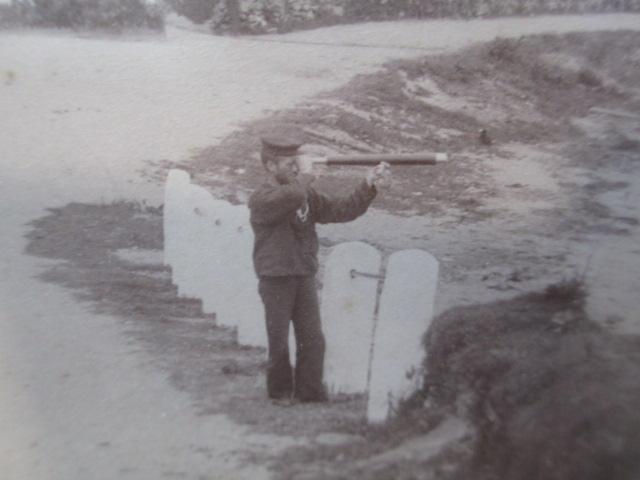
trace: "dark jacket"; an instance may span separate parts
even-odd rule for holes
[[[296,183],[285,185],[265,184],[253,193],[249,201],[250,219],[255,236],[253,258],[255,270],[258,276],[274,276],[311,275],[316,273],[318,266],[317,258],[318,242],[315,224],[346,222],[353,220],[366,212],[376,194],[376,187],[369,187],[364,180],[349,197],[341,198],[331,198],[319,193],[311,187]]]

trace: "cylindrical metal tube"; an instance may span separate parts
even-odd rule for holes
[[[359,154],[335,156],[313,162],[329,165],[369,166],[378,164],[381,162],[386,162],[393,166],[400,165],[433,165],[448,161],[448,155],[444,153],[421,152],[423,153],[401,154]]]

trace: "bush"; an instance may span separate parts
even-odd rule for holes
[[[196,21],[210,16],[212,29],[217,32],[260,33],[305,28],[338,23],[406,18],[418,18],[457,17],[468,18],[505,15],[525,15],[549,13],[579,13],[613,11],[640,11],[640,0],[170,0],[176,11]]]
[[[518,480],[540,479],[551,480],[632,480],[640,477],[640,415],[637,409],[640,399],[640,339],[611,336],[588,320],[583,312],[584,292],[578,281],[554,286],[541,293],[526,295],[510,301],[448,311],[435,320],[426,339],[427,357],[424,396],[441,405],[450,405],[473,423],[478,432],[474,455],[463,478]]]
[[[164,17],[160,8],[154,5],[148,5],[142,0],[13,0],[11,7],[14,16],[20,24],[27,26],[33,26],[63,28],[81,28],[115,30],[120,30],[132,28],[146,28],[161,31],[164,27]]]
[[[0,5],[0,28],[10,27],[19,25],[19,19],[14,10],[10,5],[6,5],[2,4],[4,5]]]
[[[169,6],[177,13],[189,19],[196,24],[202,24],[208,21],[213,15],[215,6],[223,0],[168,0]]]
[[[211,23],[212,30],[216,32],[255,33],[281,32],[303,27],[326,25],[336,23],[344,13],[339,1],[333,0],[226,0],[216,3]]]

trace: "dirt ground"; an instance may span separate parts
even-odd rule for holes
[[[215,194],[241,204],[261,179],[261,168],[256,156],[258,135],[288,124],[303,129],[309,141],[308,154],[434,150],[449,152],[451,163],[427,168],[396,168],[390,187],[383,191],[366,217],[350,225],[321,228],[323,249],[347,239],[364,239],[386,252],[411,247],[427,249],[441,261],[441,281],[437,310],[510,298],[567,278],[585,279],[598,303],[592,307],[606,329],[638,334],[637,301],[633,296],[614,296],[635,274],[615,264],[596,263],[601,250],[630,266],[639,259],[637,206],[640,151],[640,33],[623,32],[529,37],[518,40],[498,40],[455,54],[395,62],[380,73],[357,77],[351,83],[296,107],[244,125],[239,131],[180,165],[163,165],[146,173],[163,182],[168,167],[182,167]],[[299,406],[284,410],[264,402],[264,350],[237,347],[232,331],[215,326],[215,318],[202,315],[198,301],[178,298],[168,270],[161,264],[162,210],[138,204],[123,203],[98,205],[70,204],[33,223],[27,253],[61,260],[43,278],[72,288],[98,311],[119,315],[127,322],[132,340],[154,354],[175,387],[188,392],[201,415],[224,413],[260,432],[295,435],[303,448],[278,460],[267,450],[248,448],[250,462],[273,462],[275,473],[283,478],[302,478],[303,473],[337,462],[354,465],[432,429],[440,417],[417,424],[392,424],[381,431],[365,427],[363,397],[342,398],[328,405]],[[317,187],[331,193],[345,191],[361,173],[352,167],[320,171]],[[463,443],[444,451],[431,472],[444,471]],[[619,308],[613,315],[607,305],[611,299]],[[337,453],[335,443],[346,445]],[[386,459],[397,464],[399,456]]]

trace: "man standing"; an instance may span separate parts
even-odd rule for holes
[[[267,388],[269,397],[277,403],[288,404],[293,400],[304,402],[320,402],[328,400],[323,381],[323,368],[325,343],[321,327],[318,298],[315,281],[317,269],[318,240],[315,223],[348,222],[365,213],[377,193],[376,184],[388,174],[389,164],[382,163],[367,172],[366,178],[361,182],[350,196],[342,198],[330,198],[317,192],[312,186],[313,176],[301,172],[308,170],[297,154],[302,142],[290,136],[263,137],[261,157],[267,176],[266,181],[250,198],[251,223],[255,236],[253,259],[255,269],[259,279],[259,292],[265,308],[269,353],[267,373]],[[291,366],[288,347],[289,323],[293,323],[297,352],[294,371]]]

